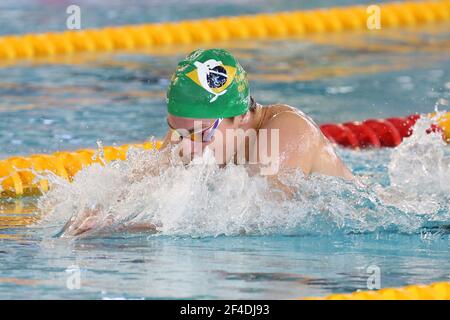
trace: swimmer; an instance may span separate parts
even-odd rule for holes
[[[272,170],[264,170],[265,175],[272,175],[287,169],[301,169],[306,176],[316,173],[340,177],[353,180],[353,175],[337,155],[332,145],[311,118],[296,108],[283,104],[276,104],[265,106],[258,104],[250,95],[246,73],[237,60],[227,51],[220,49],[201,49],[193,52],[180,62],[172,78],[167,95],[168,114],[167,119],[169,129],[164,139],[162,149],[171,145],[179,145],[180,154],[187,163],[195,156],[203,153],[207,147],[220,155],[218,163],[224,165],[231,162],[238,164],[254,164],[267,169],[268,165]]]
[[[169,128],[159,152],[169,155],[180,156],[185,164],[190,163],[196,156],[200,156],[208,149],[212,150],[219,165],[224,166],[230,163],[242,164],[248,167],[250,171],[255,168],[268,177],[273,186],[291,196],[293,191],[278,180],[278,173],[291,170],[301,170],[305,176],[315,173],[339,177],[349,180],[353,180],[353,175],[338,156],[330,143],[313,120],[296,108],[283,104],[276,104],[265,106],[258,104],[250,95],[246,72],[234,57],[227,51],[220,49],[199,50],[193,52],[180,62],[172,78],[167,93],[167,106],[168,110],[167,123]],[[97,228],[107,227],[113,216],[100,221],[101,208],[96,207],[88,209],[70,220],[63,229],[61,235],[80,235]],[[140,224],[127,227],[127,231],[155,231],[157,227],[151,224]]]

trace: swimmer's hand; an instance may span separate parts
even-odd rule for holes
[[[112,214],[108,214],[105,218],[102,214],[102,206],[96,206],[85,210],[80,214],[70,219],[65,225],[60,233],[59,232],[60,237],[74,237],[115,233],[126,232],[151,232],[155,234],[157,226],[151,223],[139,222],[133,222],[118,226],[119,227],[113,227],[114,222],[114,218]]]
[[[83,211],[79,214],[70,218],[63,228],[60,234],[61,237],[73,236],[77,236],[87,232],[91,230],[98,225],[99,221],[99,217],[101,208],[97,206],[90,208]]]

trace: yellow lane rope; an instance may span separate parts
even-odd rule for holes
[[[202,44],[206,45],[223,41],[245,39],[273,39],[329,32],[354,31],[368,30],[367,21],[372,12],[367,13],[367,6],[357,5],[355,6],[339,7],[288,12],[212,18],[165,23],[157,23],[60,32],[51,32],[39,34],[11,35],[0,37],[0,62],[22,59],[30,59],[42,57],[50,57],[85,52],[102,52],[151,48],[171,45]],[[450,20],[450,0],[439,1],[414,1],[385,3],[379,4],[381,29],[402,26],[413,26]]]
[[[321,298],[311,298],[314,299],[337,300],[450,300],[450,282],[440,282],[428,285],[414,285],[398,288],[388,288],[375,291],[364,291],[347,294],[334,294]]]
[[[57,152],[50,155],[33,155],[26,157],[16,157],[0,160],[0,197],[12,197],[32,195],[37,195],[41,194],[49,189],[49,185],[48,181],[45,177],[45,173],[51,173],[70,181],[79,170],[94,163],[101,163],[101,159],[95,156],[97,151],[88,149],[84,149],[72,152]],[[125,160],[128,149],[132,146],[138,148],[147,149],[160,148],[161,142],[148,143],[108,147],[103,147],[103,159],[107,162],[115,160]]]

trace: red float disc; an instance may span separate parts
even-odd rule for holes
[[[393,124],[387,121],[383,120],[378,120],[370,119],[363,122],[363,123],[371,128],[376,134],[380,141],[381,146],[388,147],[394,147],[400,144],[402,140],[402,138],[400,134],[396,128]]]
[[[323,134],[332,142],[345,147],[356,148],[360,145],[357,138],[350,129],[339,124],[324,124],[320,126],[320,128]]]
[[[359,142],[359,147],[363,148],[372,147],[378,148],[382,145],[381,144],[375,132],[369,127],[361,123],[355,122],[351,122],[347,123],[342,124],[348,128],[354,133],[357,138]]]
[[[411,128],[413,124],[413,122],[412,121],[405,118],[390,118],[386,119],[386,121],[394,125],[394,126],[397,130],[402,138],[410,136],[412,132]]]

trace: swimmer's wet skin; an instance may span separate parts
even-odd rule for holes
[[[246,72],[235,58],[224,49],[199,49],[188,55],[184,60],[180,61],[174,74],[167,92],[167,104],[168,112],[167,121],[169,128],[160,151],[166,156],[180,156],[184,163],[188,164],[196,157],[200,157],[208,149],[213,151],[218,164],[224,166],[229,163],[244,165],[253,173],[258,168],[260,175],[265,175],[273,187],[284,192],[289,197],[294,191],[279,181],[278,174],[286,171],[300,169],[306,176],[315,173],[339,177],[349,180],[353,179],[351,172],[336,154],[330,142],[324,137],[319,128],[311,119],[300,111],[288,105],[278,104],[263,106],[255,102],[250,93]],[[86,233],[98,225],[97,217],[102,208],[94,208],[68,222],[64,228],[63,236],[78,236]],[[127,231],[154,231],[157,226],[146,224],[127,227]],[[101,221],[101,227],[105,227],[113,218]]]
[[[252,163],[252,152],[256,153],[256,164],[264,166],[262,155],[275,156],[271,151],[275,150],[277,167],[272,174],[284,169],[301,169],[305,174],[318,173],[352,179],[352,175],[336,154],[328,140],[324,137],[316,124],[307,116],[295,108],[282,104],[263,106],[254,102],[251,97],[246,72],[235,58],[228,51],[221,49],[204,50],[200,49],[193,52],[180,62],[173,76],[167,93],[168,113],[168,123],[171,129],[166,135],[162,149],[170,145],[178,145],[183,150],[194,150],[187,157],[204,152],[206,147],[225,153],[224,163],[233,162],[239,164],[237,154],[245,155],[244,164]],[[221,134],[222,139],[192,139],[192,133],[207,130],[216,124],[220,121],[215,130]],[[226,138],[239,136],[239,132],[252,136],[248,132],[256,132],[255,139],[246,139],[239,143]],[[261,136],[268,133],[270,138]],[[195,130],[197,125],[200,130]],[[272,135],[272,131],[278,134]],[[178,134],[174,135],[175,130]]]

